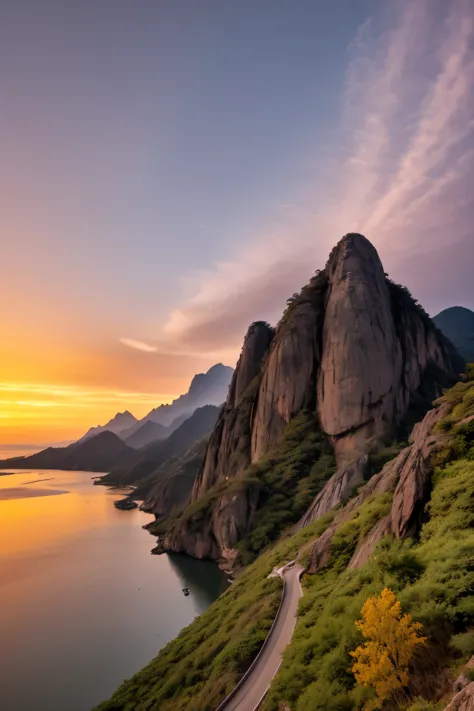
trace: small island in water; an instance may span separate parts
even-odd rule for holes
[[[129,510],[134,509],[138,507],[137,503],[131,499],[127,498],[119,500],[118,500],[114,502],[114,506],[118,509],[123,510]]]

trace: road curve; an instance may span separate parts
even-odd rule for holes
[[[280,665],[283,652],[290,640],[296,623],[298,602],[302,594],[300,576],[304,569],[301,565],[294,565],[283,571],[282,576],[285,582],[283,598],[278,614],[271,631],[264,645],[255,662],[234,694],[220,706],[218,711],[255,711],[263,699]]]

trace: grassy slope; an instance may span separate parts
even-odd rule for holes
[[[177,638],[165,646],[152,662],[120,687],[110,700],[99,705],[100,711],[202,711],[211,711],[230,692],[256,655],[271,626],[281,599],[281,580],[267,577],[273,567],[292,559],[304,543],[318,536],[326,527],[330,519],[326,518],[308,527],[294,536],[283,539],[274,549],[263,554],[239,576],[235,583],[204,613],[180,633]]]
[[[351,664],[348,652],[361,640],[354,624],[367,597],[379,593],[387,585],[401,598],[403,607],[422,623],[430,638],[430,648],[417,663],[411,690],[413,694],[435,699],[445,691],[440,667],[458,656],[465,659],[474,652],[474,473],[474,422],[458,424],[474,413],[474,382],[458,384],[445,396],[455,407],[440,428],[452,432],[453,439],[437,458],[438,464],[434,474],[432,497],[428,505],[429,521],[423,526],[419,541],[399,541],[388,537],[382,541],[367,565],[358,570],[344,570],[348,561],[372,507],[371,519],[377,518],[377,507],[384,514],[384,498],[364,504],[359,512],[360,525],[353,521],[343,524],[336,534],[330,564],[322,573],[304,578],[305,594],[300,604],[299,619],[292,642],[285,655],[281,669],[262,708],[267,711],[276,711],[282,699],[288,702],[292,711],[339,711],[362,708],[363,695],[354,685],[354,679],[349,670]]]
[[[304,578],[305,593],[300,605],[300,616],[292,642],[286,652],[283,663],[262,708],[267,711],[277,711],[282,701],[288,702],[292,711],[341,711],[363,707],[363,694],[354,685],[348,652],[360,641],[354,624],[364,601],[387,585],[399,595],[404,608],[423,623],[430,640],[429,652],[416,662],[411,691],[413,695],[436,698],[446,689],[442,670],[450,660],[464,661],[474,651],[474,420],[466,421],[474,412],[474,374],[470,381],[453,387],[445,396],[452,405],[452,412],[439,427],[451,436],[443,452],[437,456],[428,521],[424,526],[419,540],[396,541],[387,536],[364,568],[348,571],[345,567],[358,541],[387,510],[391,495],[383,495],[368,501],[336,532],[329,566],[322,573]],[[281,594],[279,580],[266,578],[273,566],[292,559],[324,530],[329,522],[328,518],[314,523],[293,536],[283,538],[270,550],[262,554],[213,605],[161,651],[155,660],[121,687],[110,700],[98,706],[99,710],[176,711],[213,711],[251,662],[271,625]]]

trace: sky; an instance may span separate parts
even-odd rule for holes
[[[0,311],[0,450],[18,445],[68,441],[126,408],[138,416],[186,391],[192,376],[219,361],[234,366],[248,325],[257,318],[277,322],[288,297],[325,264],[330,249],[346,232],[361,231],[376,245],[386,270],[396,281],[406,284],[431,315],[452,304],[474,308],[472,229],[474,214],[474,0],[336,0],[327,3],[308,0],[86,0],[14,0],[0,4],[0,267],[3,302]]]

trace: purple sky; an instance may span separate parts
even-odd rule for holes
[[[234,365],[247,325],[257,318],[278,319],[286,299],[324,265],[331,247],[348,231],[361,231],[375,244],[391,277],[407,285],[431,314],[455,303],[474,308],[473,268],[474,100],[474,0],[338,0],[329,3],[310,0],[99,0],[15,0],[0,7],[0,156],[0,225],[2,289],[8,305],[0,314],[0,327],[6,342],[4,380],[24,385],[47,383],[63,387],[108,388],[109,396],[129,403],[169,398],[181,392],[192,375],[220,359]]]

